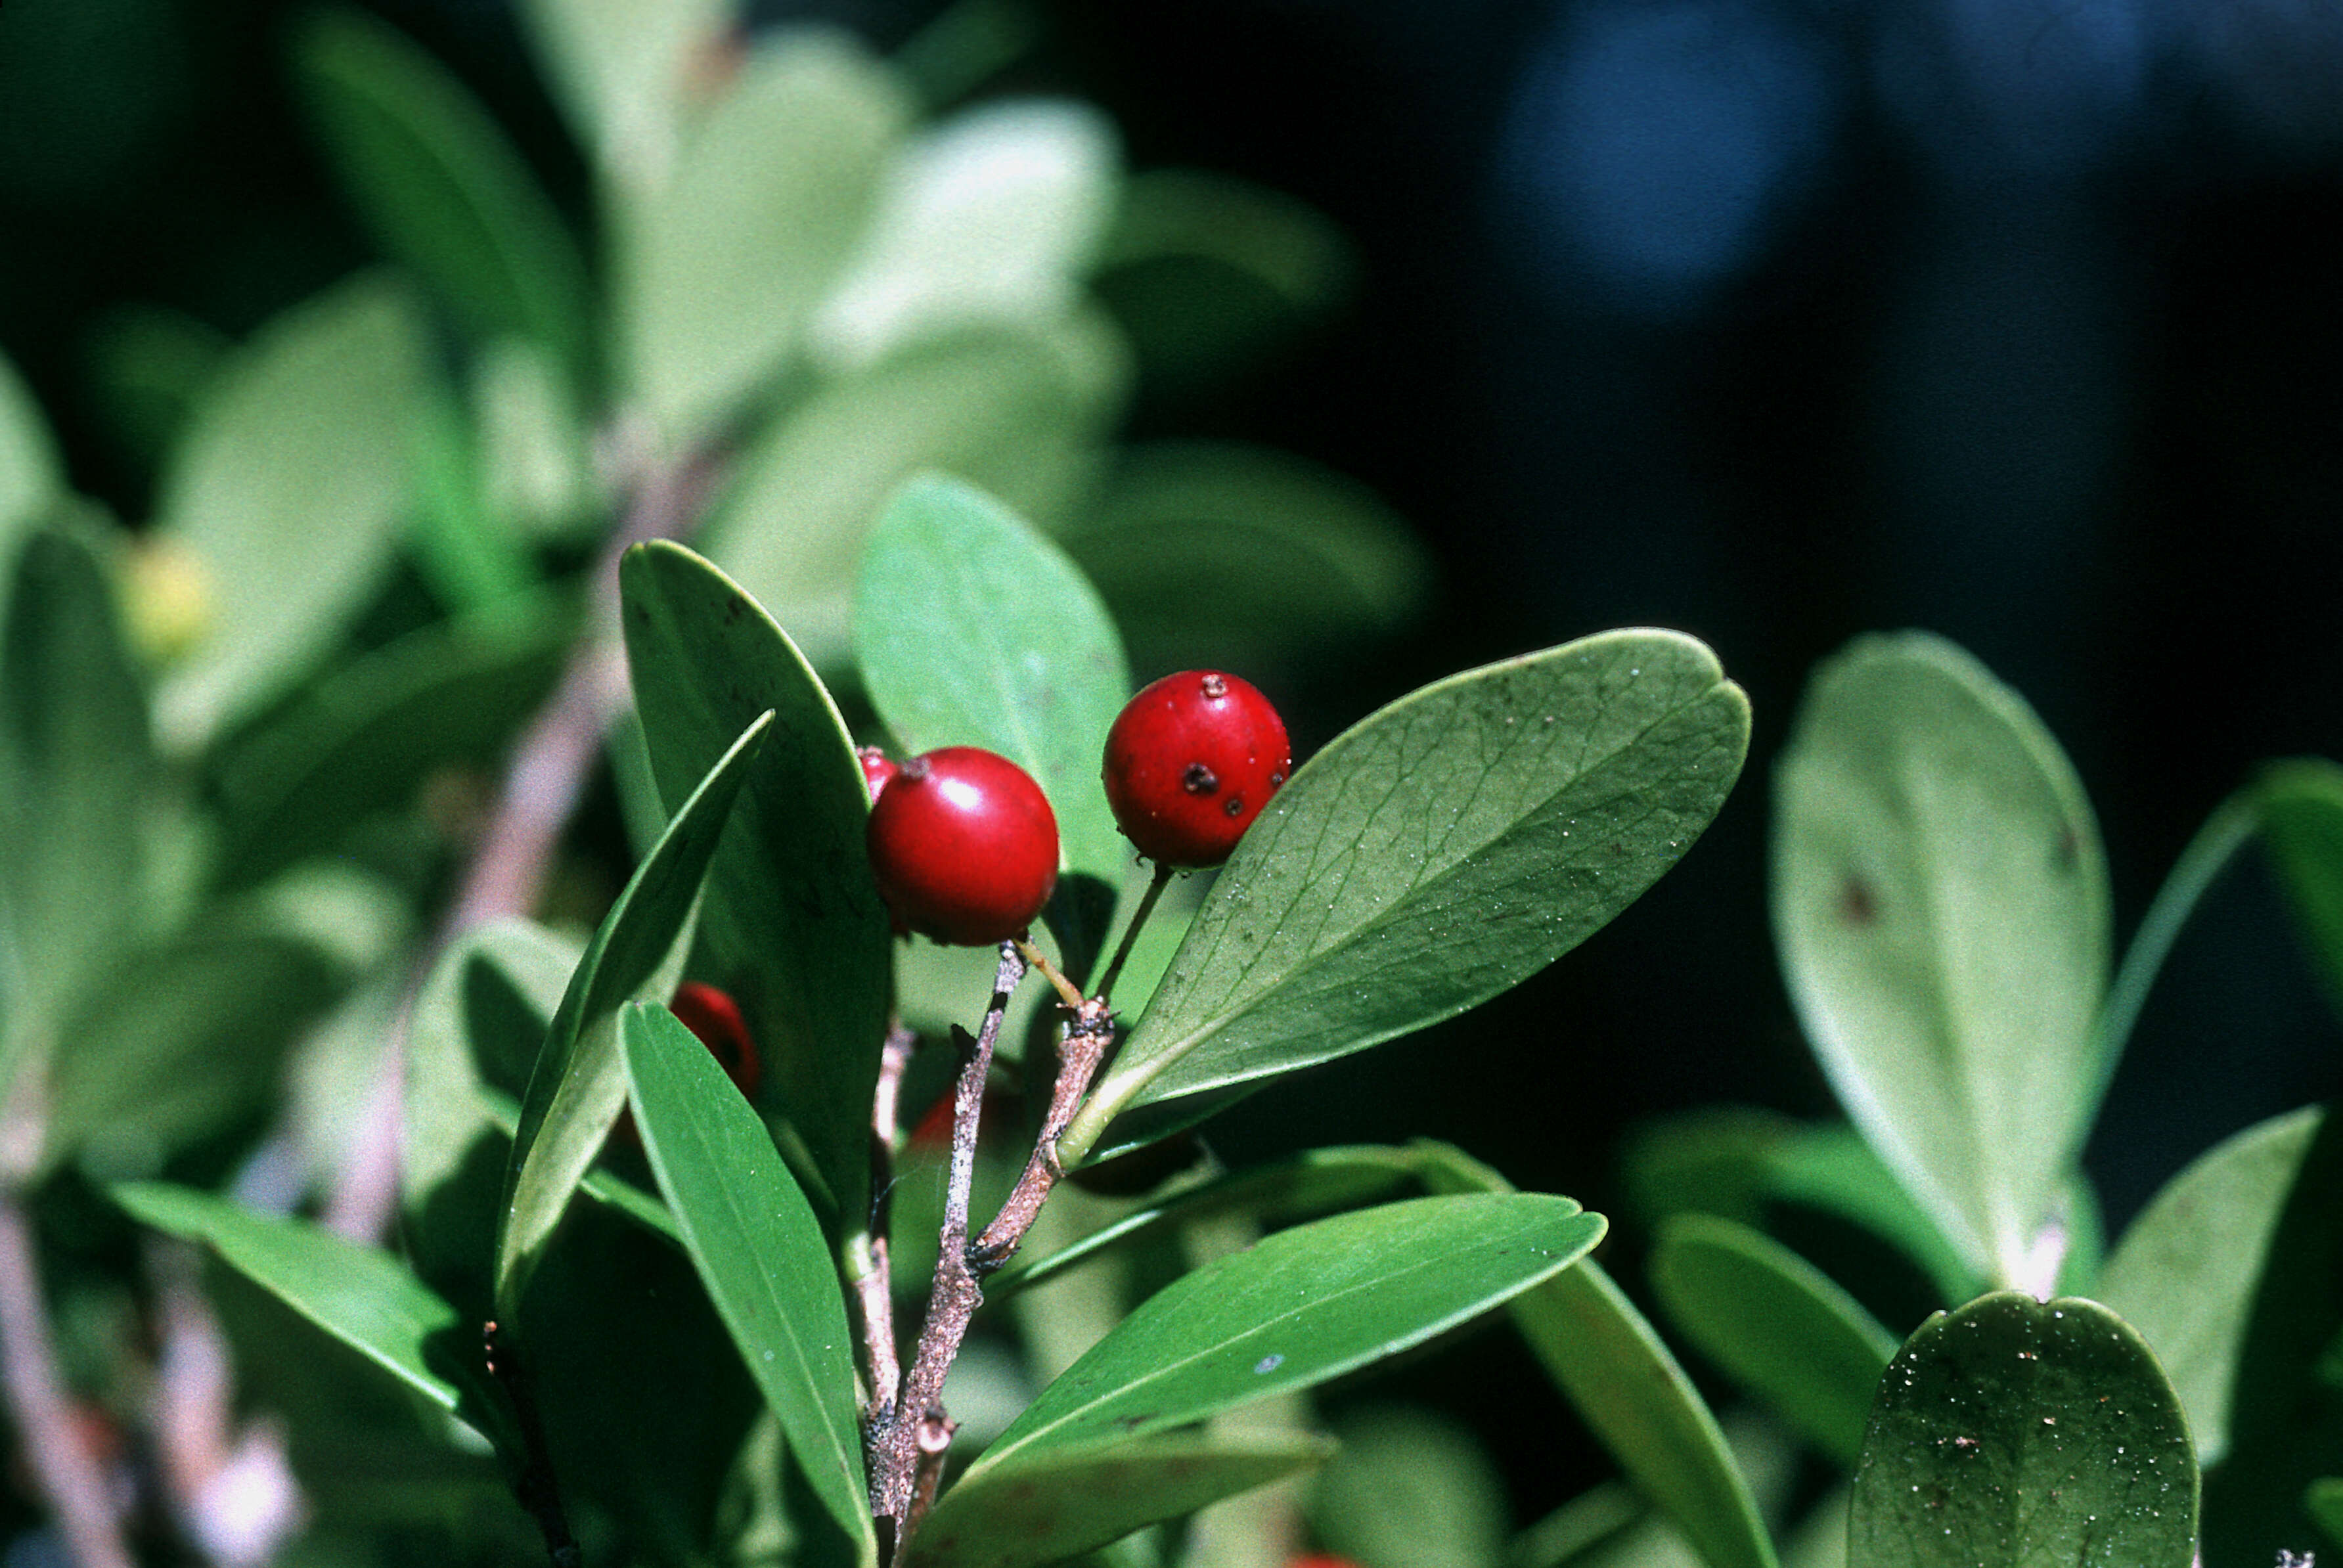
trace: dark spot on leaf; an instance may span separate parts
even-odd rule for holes
[[[2056,848],[2055,863],[2060,871],[2072,871],[2077,868],[2079,859],[2079,839],[2072,824],[2064,824],[2061,828]]]
[[[1843,882],[1838,900],[1838,915],[1845,923],[1853,926],[1868,926],[1875,922],[1878,913],[1875,896],[1867,882],[1851,874]]]
[[[1217,791],[1220,784],[1216,775],[1206,764],[1200,761],[1189,764],[1182,776],[1182,789],[1192,795],[1209,795]]]

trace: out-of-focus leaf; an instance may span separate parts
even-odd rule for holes
[[[478,441],[483,500],[493,514],[530,538],[569,538],[591,522],[598,499],[575,391],[563,379],[555,362],[536,345],[523,338],[503,337],[487,344],[475,357],[469,411]]]
[[[1634,1487],[1622,1481],[1603,1483],[1576,1496],[1514,1537],[1504,1556],[1508,1568],[1566,1568],[1594,1561],[1594,1553],[1647,1519],[1651,1506]]]
[[[932,470],[968,480],[1045,527],[1059,519],[1089,481],[1104,431],[1120,405],[1123,373],[1119,346],[1096,317],[1077,316],[1047,330],[990,330],[907,351],[862,373],[823,383],[790,409],[742,459],[739,478],[710,520],[703,538],[707,553],[780,622],[817,665],[827,668],[847,653],[852,592],[865,541],[889,498],[913,476]]]
[[[908,122],[910,108],[901,86],[861,45],[841,34],[801,28],[759,43],[684,146],[669,179],[651,195],[639,216],[620,226],[621,342],[634,390],[660,432],[679,448],[724,418],[799,350],[808,318],[840,273],[870,217],[886,157]]]
[[[626,1000],[671,995],[684,960],[706,870],[749,766],[771,728],[769,710],[749,725],[679,808],[666,836],[640,865],[600,925],[570,980],[532,1070],[509,1159],[498,1237],[495,1294],[499,1320],[510,1329],[519,1321],[522,1292],[580,1178],[589,1166],[624,1101],[626,1080],[618,1045],[618,1010]]]
[[[1766,1191],[1773,1199],[1804,1205],[1841,1218],[1895,1245],[1927,1274],[1946,1304],[1970,1300],[1983,1289],[1983,1278],[1868,1142],[1850,1128],[1835,1124],[1804,1128],[1773,1151]]]
[[[1403,521],[1358,482],[1292,455],[1233,442],[1161,441],[1123,452],[1098,500],[1079,510],[1059,537],[1111,606],[1141,668],[1151,669],[1217,666],[1258,671],[1402,628],[1421,609],[1430,586],[1432,565]]]
[[[2102,1273],[2098,1293],[2145,1338],[2177,1392],[2202,1464],[2213,1465],[2227,1448],[2229,1406],[2246,1322],[2283,1206],[2323,1113],[2308,1108],[2257,1125],[2207,1151],[2167,1184],[2129,1227]]]
[[[1270,1394],[1302,1389],[1409,1348],[1503,1302],[1578,1261],[1600,1239],[1604,1222],[1565,1198],[1540,1194],[1476,1195],[1412,1200],[1337,1216],[1282,1231],[1183,1276],[1146,1302],[1049,1387],[970,1469],[969,1475],[995,1473],[1111,1437],[1141,1437],[1193,1422]]]
[[[2343,1007],[2343,767],[2324,759],[2305,759],[2273,765],[2264,775],[2257,790],[2265,844],[2297,916],[2298,924],[2328,993]]]
[[[900,149],[885,176],[875,214],[852,261],[810,325],[813,347],[824,362],[840,368],[863,367],[921,337],[996,323],[1047,322],[1069,312],[1079,296],[1081,276],[1101,242],[1113,205],[1118,149],[1113,125],[1091,106],[1062,99],[1010,99],[986,102],[926,131]]]
[[[1029,1568],[1071,1560],[1159,1521],[1181,1517],[1218,1501],[1308,1469],[1324,1460],[1334,1446],[1321,1439],[1295,1434],[1171,1434],[1056,1450],[1008,1471],[972,1474],[947,1492],[911,1543],[910,1568]]]
[[[1679,1330],[1708,1357],[1839,1463],[1853,1464],[1878,1381],[1898,1347],[1895,1337],[1839,1287],[1790,1250],[1747,1226],[1705,1215],[1679,1215],[1660,1231],[1650,1265],[1654,1287]]]
[[[1516,1326],[1554,1382],[1642,1493],[1653,1501],[1694,1546],[1707,1568],[1776,1568],[1772,1543],[1751,1491],[1712,1412],[1656,1332],[1598,1263],[1590,1257],[1514,1301],[1511,1311]],[[1435,1192],[1503,1192],[1512,1190],[1499,1174],[1449,1145],[1420,1141],[1415,1146],[1421,1179]]]
[[[633,1003],[624,1010],[619,1030],[637,1120],[656,1174],[703,1282],[817,1495],[867,1563],[877,1560],[855,1405],[853,1340],[830,1248],[809,1203],[784,1167],[765,1128],[704,1045],[665,1008]]]
[[[1674,632],[1612,632],[1451,677],[1398,700],[1352,728],[1297,770],[1242,839],[1139,1023],[1061,1147],[1082,1155],[1123,1107],[1207,1097],[1363,1048],[1463,1011],[1526,978],[1599,929],[1676,861],[1711,820],[1737,776],[1748,737],[1747,699],[1702,644]]]
[[[56,1040],[62,1010],[150,924],[148,835],[156,777],[142,683],[117,623],[111,587],[92,548],[75,532],[45,529],[31,533],[2,566],[9,580],[0,663],[0,1082],[27,1056],[45,1054]]]
[[[890,503],[868,545],[856,604],[853,640],[865,687],[882,720],[909,752],[949,745],[976,745],[1004,755],[1033,775],[1051,802],[1060,830],[1061,884],[1046,913],[1081,983],[1102,947],[1115,899],[1133,859],[1097,782],[1106,736],[1130,693],[1130,677],[1116,631],[1095,591],[1059,549],[989,497],[960,481],[932,476],[911,482]]]
[[[588,149],[604,178],[636,195],[657,187],[669,178],[680,139],[680,123],[691,98],[719,91],[734,43],[728,35],[739,11],[734,0],[665,0],[654,5],[637,0],[524,0],[518,8],[578,143]]]
[[[330,850],[353,826],[373,812],[408,805],[427,777],[452,764],[492,765],[519,724],[551,688],[572,629],[572,618],[551,601],[533,601],[501,612],[429,626],[332,672],[251,732],[226,747],[213,775],[226,829],[222,879],[232,885],[256,881],[305,857]]]
[[[229,352],[231,341],[214,327],[185,312],[146,302],[115,307],[103,313],[90,327],[85,356],[94,397],[118,447],[143,467],[156,464],[170,448],[209,380]]]
[[[756,712],[772,711],[774,738],[749,769],[739,808],[712,863],[704,930],[720,983],[741,1005],[764,1056],[767,1104],[787,1117],[812,1155],[818,1181],[829,1187],[815,1201],[837,1216],[864,1212],[869,1174],[869,1117],[887,1020],[890,952],[890,924],[871,875],[864,838],[869,793],[850,739],[828,693],[788,638],[733,581],[681,547],[656,544],[629,553],[621,566],[623,616],[637,700],[654,775],[668,799],[678,799]]]
[[[20,531],[38,519],[63,489],[62,469],[49,428],[35,399],[10,362],[0,356],[0,570],[12,562]]]
[[[2107,877],[2090,808],[2066,759],[2022,699],[1961,650],[1928,634],[1862,638],[1816,672],[1779,770],[1774,839],[1773,920],[1787,978],[1808,1037],[1855,1122],[1963,1252],[2005,1282],[2025,1279],[2036,1239],[2096,1108],[2099,1071],[2092,1030],[2109,969]]]
[[[516,602],[537,586],[540,576],[526,540],[505,515],[488,506],[481,458],[467,414],[449,393],[435,388],[424,397],[418,424],[415,519],[409,535],[410,558],[434,596],[455,616],[493,610]]]
[[[1854,1484],[1848,1568],[2008,1568],[2055,1562],[2116,1568],[2188,1568],[2195,1557],[2198,1475],[2180,1406],[2147,1348],[2123,1321],[2095,1302],[2067,1297],[2043,1302],[2015,1291],[1989,1295],[1925,1324],[1907,1342],[1882,1381]]]
[[[259,1213],[196,1190],[158,1182],[124,1182],[108,1189],[124,1209],[145,1224],[211,1248],[237,1271],[430,1402],[500,1444],[511,1440],[478,1364],[477,1330],[387,1253],[357,1245],[313,1223]]]
[[[1310,1488],[1308,1513],[1312,1533],[1330,1552],[1366,1568],[1496,1568],[1503,1555],[1510,1510],[1502,1479],[1470,1427],[1456,1419],[1417,1407],[1384,1405],[1350,1412],[1333,1424],[1340,1449]]]
[[[2303,1510],[2312,1517],[2334,1546],[2343,1547],[2343,1477],[2323,1477],[2311,1483],[2305,1493]]]
[[[293,47],[294,72],[345,194],[387,251],[427,280],[470,330],[483,339],[508,332],[534,339],[578,376],[588,350],[586,271],[559,216],[503,132],[455,75],[397,30],[366,13],[338,7],[312,14],[297,32]]]
[[[396,284],[368,276],[342,286],[275,319],[231,357],[208,386],[162,482],[157,532],[199,565],[209,604],[208,632],[156,692],[157,728],[172,745],[189,749],[281,692],[316,661],[372,588],[398,543],[411,491],[425,348],[422,323],[411,300]]]

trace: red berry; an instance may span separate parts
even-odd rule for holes
[[[1140,853],[1168,866],[1195,868],[1222,864],[1291,770],[1291,747],[1283,723],[1267,699],[1248,681],[1220,672],[1187,671],[1163,678],[1144,689],[1126,706],[1109,732],[1102,771],[1105,790],[1118,824]]]
[[[899,925],[947,944],[986,946],[1017,936],[1028,928],[1054,890],[1059,863],[1059,836],[1053,811],[1039,785],[1015,763],[980,748],[953,747],[931,751],[902,764],[872,807],[866,840],[880,890]]]
[[[886,783],[897,774],[899,768],[879,747],[865,746],[858,749],[857,756],[861,767],[870,801],[875,804]]]
[[[761,1081],[761,1061],[736,1001],[722,990],[699,982],[689,981],[680,984],[669,1008],[707,1046],[735,1086],[752,1101]]]

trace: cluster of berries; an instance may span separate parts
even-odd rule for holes
[[[952,945],[986,946],[1017,936],[1028,928],[1055,890],[1060,855],[1056,819],[1040,786],[1016,763],[982,749],[950,746],[895,764],[871,748],[861,753],[873,802],[866,838],[877,883],[898,928]],[[1132,698],[1110,730],[1101,770],[1105,790],[1118,825],[1138,852],[1170,869],[1222,864],[1291,769],[1290,744],[1282,721],[1261,691],[1233,675],[1190,670],[1157,680]]]

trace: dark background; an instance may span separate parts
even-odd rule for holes
[[[1284,695],[1304,746],[1430,676],[1614,624],[1674,625],[1707,638],[1755,699],[1757,736],[1745,781],[1706,840],[1638,906],[1545,975],[1465,1020],[1291,1081],[1228,1116],[1217,1136],[1237,1156],[1310,1141],[1452,1137],[1527,1184],[1609,1201],[1621,1131],[1658,1111],[1728,1099],[1827,1112],[1776,977],[1764,913],[1768,769],[1812,663],[1861,630],[1923,625],[1962,642],[2029,697],[2071,752],[2101,813],[2123,937],[2198,821],[2267,758],[2343,750],[2343,6],[2306,0],[1127,0],[1044,10],[1044,43],[997,85],[1080,91],[1121,120],[1133,166],[1198,166],[1250,175],[1318,204],[1358,245],[1362,283],[1342,319],[1276,366],[1211,402],[1142,407],[1140,433],[1234,435],[1284,445],[1366,479],[1416,524],[1443,566],[1439,610],[1422,633],[1335,686]],[[281,0],[7,0],[0,11],[0,339],[58,420],[75,485],[139,518],[150,474],[92,407],[88,358],[124,301],[160,301],[235,336],[370,257],[328,183],[284,85]],[[2184,938],[2142,1023],[2088,1158],[2114,1222],[2217,1136],[2337,1089],[2343,1053],[2267,876],[2255,861],[2227,877]],[[573,209],[586,184],[503,5],[486,0],[382,0],[377,5],[472,83]],[[892,45],[934,7],[845,0],[815,9]]]

